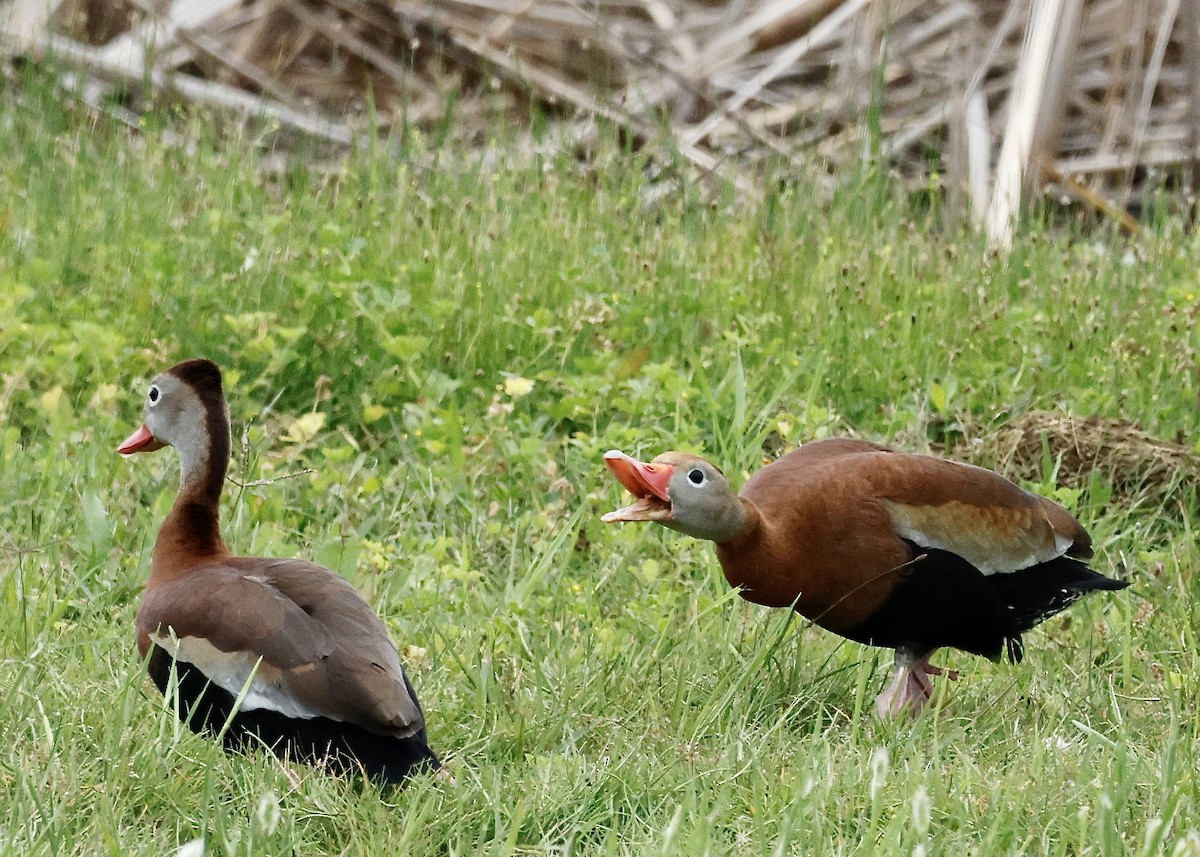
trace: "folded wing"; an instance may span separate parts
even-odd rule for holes
[[[139,641],[144,651],[152,641],[177,658],[198,668],[209,680],[236,697],[244,692],[243,710],[266,709],[297,719],[321,717],[354,724],[373,732],[403,739],[423,728],[423,716],[409,686],[396,651],[381,620],[345,580],[319,566],[299,560],[227,558],[193,570],[188,576],[148,591],[138,616]]]

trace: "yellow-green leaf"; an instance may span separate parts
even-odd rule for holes
[[[371,424],[378,421],[384,417],[389,413],[389,409],[383,406],[376,404],[372,404],[364,407],[362,416],[364,423]]]
[[[948,391],[945,385],[937,382],[933,382],[930,387],[929,394],[931,403],[938,412],[945,413],[948,407]]]
[[[283,440],[293,443],[302,443],[312,439],[324,426],[326,418],[324,413],[318,412],[312,412],[297,418],[289,427],[283,436]]]
[[[43,393],[40,397],[40,402],[44,410],[48,413],[53,414],[57,412],[64,391],[62,385],[58,385],[53,388]]]
[[[505,378],[504,387],[504,393],[514,399],[520,398],[530,393],[535,385],[535,381],[519,376]]]
[[[389,337],[383,344],[385,350],[393,357],[404,362],[408,362],[420,356],[429,347],[429,338],[421,336],[400,335]]]

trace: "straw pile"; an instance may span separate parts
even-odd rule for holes
[[[1141,194],[1167,180],[1196,188],[1200,171],[1200,5],[1190,0],[445,0],[0,0],[0,28],[8,54],[69,64],[71,91],[133,123],[145,90],[248,115],[267,115],[285,127],[344,145],[364,129],[370,103],[374,122],[428,124],[442,122],[451,96],[457,97],[456,122],[475,117],[480,138],[486,137],[481,96],[501,92],[521,117],[535,104],[586,154],[598,118],[611,120],[632,134],[637,145],[667,145],[708,174],[718,174],[751,191],[768,170],[830,174],[869,155],[924,188],[936,174],[946,195],[1003,245],[1022,197],[1048,183],[1132,229]]]
[[[1075,488],[1086,488],[1095,476],[1100,476],[1112,486],[1115,495],[1125,500],[1152,498],[1164,504],[1171,499],[1193,497],[1200,482],[1200,461],[1186,445],[1155,438],[1127,420],[1094,417],[1080,418],[1049,412],[1031,412],[1002,428],[976,439],[966,439],[949,453],[950,457],[990,467],[1013,478],[1039,483],[1052,474],[1057,485]]]

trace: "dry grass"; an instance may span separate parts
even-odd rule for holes
[[[954,211],[968,212],[1003,245],[1024,190],[1048,185],[1132,230],[1144,192],[1169,181],[1196,187],[1200,118],[1200,41],[1197,5],[1179,0],[934,0],[757,0],[717,3],[706,0],[394,0],[390,3],[359,0],[124,0],[2,0],[0,14],[11,52],[37,58],[52,53],[88,75],[67,82],[93,105],[135,123],[148,78],[155,98],[167,93],[246,114],[267,114],[283,125],[343,145],[373,120],[387,127],[403,120],[419,126],[441,122],[454,92],[459,128],[483,141],[496,99],[519,113],[532,103],[558,120],[556,140],[587,150],[597,137],[596,119],[609,119],[632,131],[640,145],[661,141],[661,129],[670,128],[669,144],[706,174],[717,173],[752,191],[754,166],[782,155],[790,170],[829,174],[876,154],[918,185],[938,174]]]
[[[1085,488],[1098,474],[1110,482],[1115,495],[1126,499],[1150,497],[1164,502],[1179,494],[1195,491],[1200,477],[1200,460],[1187,445],[1153,437],[1129,420],[1097,417],[1077,417],[1059,413],[1033,411],[997,430],[972,439],[971,434],[949,454],[953,457],[994,468],[1008,476],[1041,483],[1050,474],[1056,484],[1073,488]]]

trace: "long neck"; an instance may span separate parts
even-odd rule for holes
[[[716,545],[716,552],[727,582],[732,586],[740,589],[742,597],[755,603],[776,607],[792,606],[801,592],[807,587],[802,579],[803,565],[785,553],[781,554],[777,532],[769,520],[764,518],[759,509],[752,501],[740,496],[745,512],[745,525],[735,537]]]
[[[732,507],[723,533],[724,537],[713,539],[719,546],[725,549],[734,549],[737,545],[751,543],[761,537],[762,519],[759,510],[751,501],[739,496],[736,506]]]
[[[206,419],[188,436],[179,440],[177,447],[181,469],[180,488],[172,508],[161,529],[155,547],[151,573],[157,576],[170,575],[171,570],[181,570],[196,562],[229,552],[221,538],[219,503],[229,462],[230,448],[229,422],[223,404],[213,403],[206,410]]]

